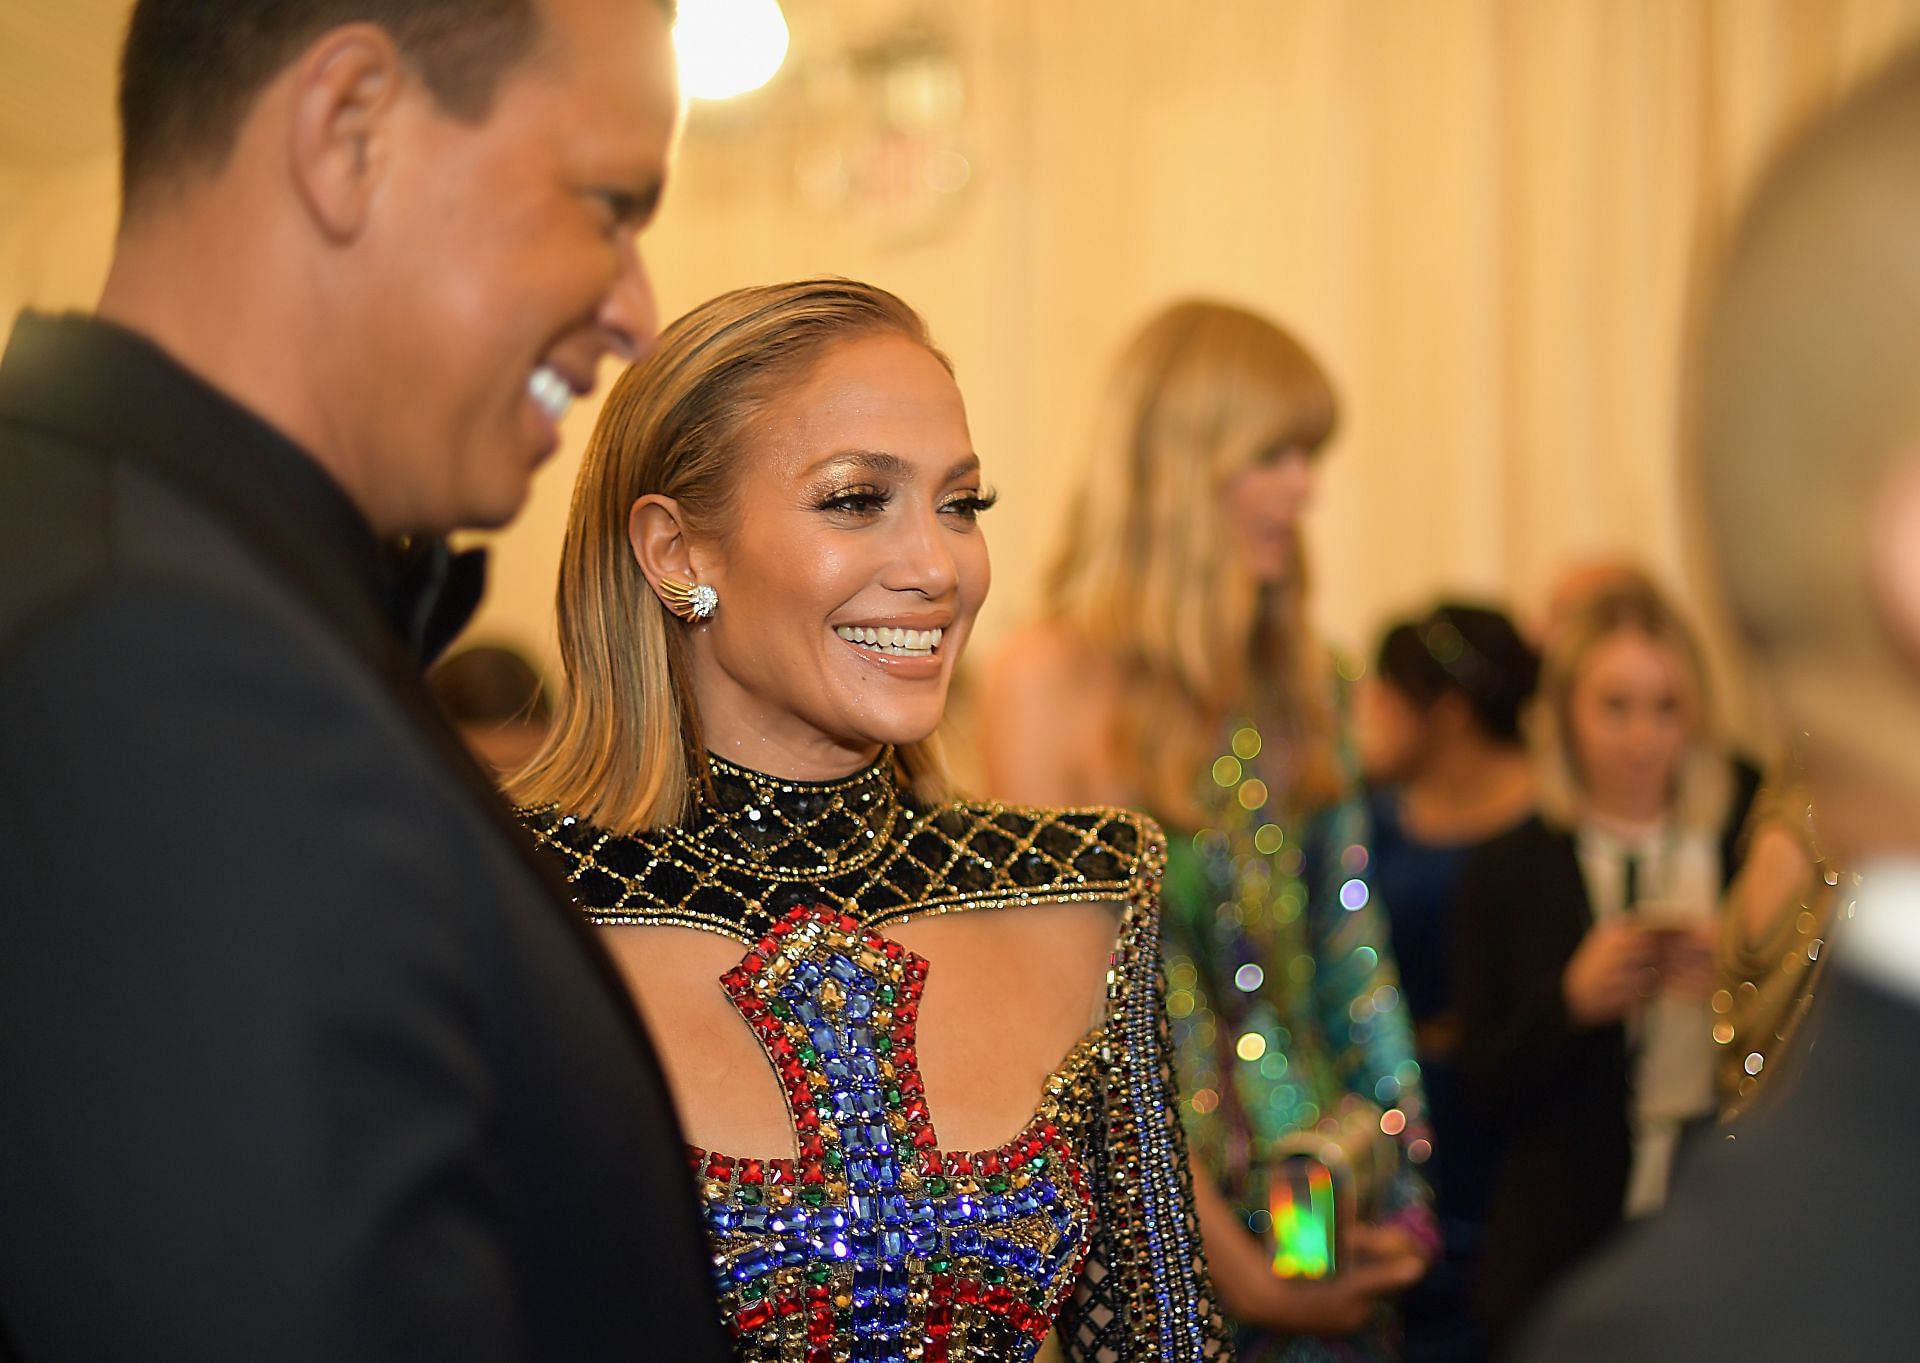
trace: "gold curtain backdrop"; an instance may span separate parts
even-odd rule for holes
[[[1494,595],[1531,610],[1559,563],[1602,548],[1636,554],[1696,602],[1676,477],[1680,345],[1693,272],[1761,161],[1782,135],[1920,34],[1920,0],[1202,0],[1183,7],[1137,0],[787,0],[795,48],[776,84],[733,105],[694,107],[664,216],[645,244],[667,317],[727,287],[821,272],[861,276],[896,290],[924,311],[958,367],[979,450],[1005,501],[988,522],[998,581],[981,634],[986,641],[1038,607],[1038,579],[1071,486],[1086,464],[1085,438],[1104,366],[1129,329],[1156,305],[1187,292],[1223,296],[1269,311],[1310,340],[1337,379],[1344,411],[1311,524],[1317,618],[1335,643],[1365,650],[1383,617],[1442,590]],[[0,308],[87,306],[103,277],[114,210],[110,152],[58,164],[0,165]],[[573,472],[595,411],[588,402],[569,417],[566,451],[542,477],[526,518],[498,538],[493,590],[475,632],[552,651],[550,596]]]

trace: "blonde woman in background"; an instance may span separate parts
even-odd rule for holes
[[[1201,1225],[1223,1305],[1240,1321],[1242,1359],[1390,1358],[1390,1295],[1421,1275],[1435,1243],[1427,1190],[1415,1164],[1427,1155],[1418,1071],[1378,906],[1369,901],[1365,817],[1344,744],[1336,669],[1308,630],[1301,522],[1337,409],[1322,368],[1297,340],[1263,317],[1230,305],[1195,300],[1170,307],[1148,323],[1122,355],[1101,411],[1094,460],[1045,591],[1045,613],[1006,645],[986,679],[982,707],[986,767],[994,794],[1017,801],[1111,803],[1147,809],[1171,830],[1164,933],[1181,1110],[1195,1151]],[[1335,1275],[1319,1280],[1278,1278],[1270,1269],[1267,1172],[1294,1142],[1337,1141],[1374,1171]]]
[[[1476,1303],[1498,1348],[1556,1279],[1626,1219],[1662,1206],[1682,1133],[1716,1110],[1709,1000],[1714,988],[1718,905],[1738,859],[1736,839],[1758,778],[1730,762],[1716,743],[1706,680],[1694,636],[1657,590],[1632,582],[1593,594],[1569,615],[1546,652],[1535,733],[1541,814],[1477,850],[1460,875],[1454,987],[1461,1011],[1460,1070],[1464,1088],[1504,1143],[1475,1288]]]

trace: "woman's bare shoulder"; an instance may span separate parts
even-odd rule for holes
[[[1004,639],[984,671],[979,712],[980,739],[988,788],[996,795],[1027,802],[1076,802],[1097,794],[1112,784],[1108,775],[1115,689],[1110,680],[1112,663],[1083,643],[1077,634],[1060,622],[1037,622]]]
[[[986,666],[988,687],[1029,695],[1043,691],[1052,696],[1062,687],[1084,684],[1089,673],[1099,674],[1105,671],[1104,661],[1075,628],[1057,618],[1032,621],[1001,638]]]

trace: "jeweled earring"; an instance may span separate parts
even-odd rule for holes
[[[713,616],[719,603],[716,588],[706,584],[682,583],[662,578],[658,589],[669,609],[680,618],[693,622],[705,621]]]

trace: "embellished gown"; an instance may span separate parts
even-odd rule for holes
[[[1431,1250],[1439,1244],[1422,1166],[1433,1154],[1412,1033],[1392,957],[1385,915],[1368,879],[1368,830],[1364,805],[1355,794],[1310,814],[1293,809],[1281,793],[1262,733],[1250,722],[1234,728],[1228,748],[1209,769],[1201,799],[1206,824],[1176,838],[1166,880],[1166,940],[1173,1053],[1188,1136],[1198,1159],[1214,1176],[1253,1234],[1271,1236],[1265,1173],[1295,1134],[1363,1116],[1392,1139],[1398,1153],[1376,1193],[1375,1219],[1404,1228]],[[1242,1363],[1384,1363],[1399,1356],[1393,1312],[1384,1306],[1370,1327],[1344,1339],[1288,1337],[1245,1327],[1236,1342]]]
[[[784,1363],[1029,1360],[1055,1325],[1070,1360],[1193,1360],[1231,1357],[1227,1331],[1214,1307],[1192,1213],[1186,1153],[1168,1069],[1158,936],[1164,841],[1150,820],[1114,809],[1055,811],[960,803],[923,806],[899,790],[890,752],[855,776],[827,784],[777,780],[713,758],[689,820],[673,829],[616,835],[557,809],[526,812],[528,827],[558,862],[581,909],[597,924],[702,927],[740,942],[744,956],[715,983],[758,1039],[785,1093],[798,1157],[761,1159],[699,1149],[689,1151],[712,1244],[720,1305],[740,1359]],[[1022,905],[1094,901],[1122,905],[1103,1021],[1068,1053],[1045,1083],[1026,1128],[996,1150],[960,1151],[943,1147],[918,1071],[915,1017],[931,963],[887,936],[888,928],[929,915],[1015,911]]]

